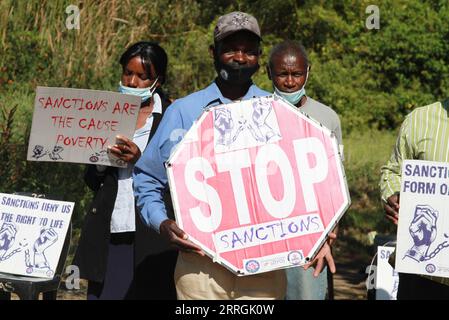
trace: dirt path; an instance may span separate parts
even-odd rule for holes
[[[336,262],[337,273],[333,276],[334,286],[334,300],[366,300],[367,298],[366,283],[365,285],[366,275],[365,273],[366,267],[370,265],[371,259],[369,252],[361,252],[361,249],[357,250],[351,249],[351,244],[343,240],[339,244],[337,241],[334,251],[334,255]]]

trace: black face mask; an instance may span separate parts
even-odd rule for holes
[[[240,84],[240,85],[245,84],[251,81],[251,77],[256,73],[259,68],[259,64],[249,66],[247,65],[239,65],[238,63],[226,64],[222,63],[219,59],[215,59],[214,64],[218,75],[223,81],[231,83]]]

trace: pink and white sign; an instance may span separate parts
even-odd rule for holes
[[[194,124],[172,154],[167,164],[167,169],[177,223],[188,234],[190,239],[202,247],[205,252],[217,262],[239,275],[247,275],[304,264],[314,256],[350,204],[349,194],[337,142],[332,132],[308,117],[280,98],[269,96],[208,108]]]

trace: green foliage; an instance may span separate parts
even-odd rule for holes
[[[365,234],[371,231],[375,230],[381,233],[394,233],[393,225],[385,219],[381,203],[378,187],[380,172],[380,168],[386,161],[389,157],[396,139],[396,132],[383,131],[379,131],[371,129],[362,132],[354,131],[344,139],[345,147],[344,152],[345,158],[344,165],[352,203],[350,208],[343,218],[341,225],[341,230],[347,230],[351,228],[357,228]]]

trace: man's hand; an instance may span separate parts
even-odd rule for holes
[[[117,143],[113,146],[108,149],[113,155],[122,160],[128,163],[132,163],[132,164],[136,163],[139,158],[140,158],[141,154],[140,150],[136,144],[127,138],[123,136],[117,136],[116,139]]]
[[[170,219],[166,219],[161,223],[160,228],[160,234],[166,238],[169,242],[173,246],[182,251],[187,252],[199,254],[201,256],[205,255],[201,248],[189,240],[188,239],[188,235],[182,230],[178,227],[175,221]]]
[[[386,215],[386,218],[393,222],[396,226],[398,224],[399,204],[399,194],[394,194],[388,198],[386,203],[383,203],[383,207]]]
[[[313,275],[314,277],[318,277],[321,272],[326,265],[328,265],[329,269],[332,273],[336,273],[336,268],[334,260],[332,255],[331,246],[337,237],[335,229],[334,232],[329,233],[329,237],[328,238],[318,253],[313,260],[309,263],[303,266],[306,271],[311,266],[315,268]]]

